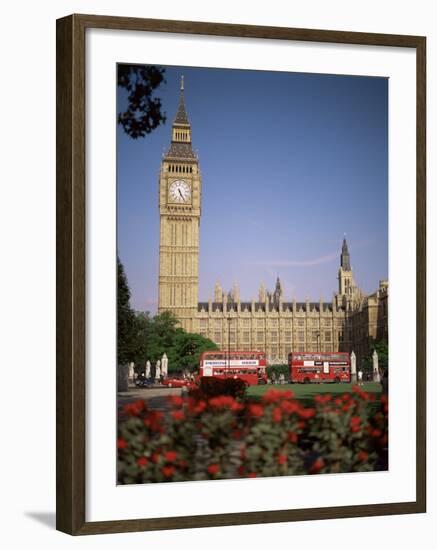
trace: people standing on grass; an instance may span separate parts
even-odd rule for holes
[[[358,372],[358,385],[361,386],[363,385],[363,371],[360,369]]]

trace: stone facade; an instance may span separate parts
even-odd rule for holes
[[[343,239],[338,274],[338,291],[330,302],[305,300],[306,302],[286,301],[279,277],[273,291],[268,291],[261,283],[258,298],[248,302],[242,301],[237,284],[227,293],[218,282],[214,289],[214,299],[207,302],[198,302],[199,233],[201,209],[201,174],[198,157],[192,150],[191,126],[186,112],[182,79],[179,105],[172,129],[172,137],[169,149],[162,159],[159,186],[160,233],[159,290],[158,312],[172,311],[186,331],[198,333],[213,340],[220,348],[228,350],[264,350],[271,364],[285,363],[290,351],[355,351],[358,365],[371,348],[372,342],[388,336],[388,283],[381,280],[379,289],[368,297],[360,290],[354,279],[347,241]]]

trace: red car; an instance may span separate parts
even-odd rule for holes
[[[192,381],[186,379],[180,378],[167,378],[163,380],[162,385],[164,385],[170,388],[174,387],[175,388],[181,388],[183,387],[192,388],[196,386],[196,384]]]

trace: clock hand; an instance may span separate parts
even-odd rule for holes
[[[181,192],[180,188],[178,188],[178,191],[182,199],[184,199],[184,198]]]

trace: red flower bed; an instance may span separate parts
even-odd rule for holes
[[[372,397],[357,387],[353,393],[332,399],[329,394],[314,398],[314,406],[308,407],[294,399],[291,392],[268,390],[260,401],[247,401],[229,394],[207,397],[204,392],[195,392],[186,398],[172,397],[168,400],[171,407],[169,414],[149,410],[142,400],[126,406],[120,416],[117,446],[119,483],[136,483],[249,477],[368,471],[387,468],[387,427],[388,404],[385,397],[375,415],[375,403],[369,408]]]

